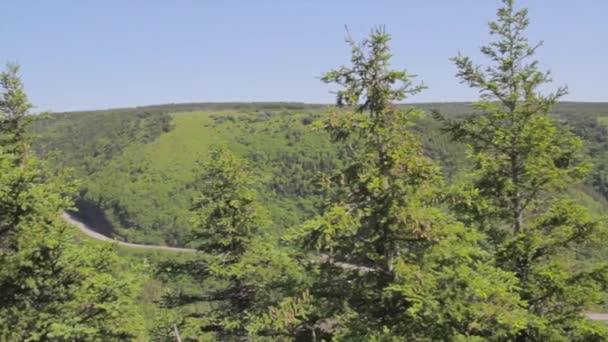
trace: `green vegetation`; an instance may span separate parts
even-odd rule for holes
[[[187,112],[172,112],[181,109],[170,105],[152,111],[145,109],[56,114],[35,124],[40,137],[33,146],[42,156],[46,156],[56,169],[73,168],[80,183],[80,195],[75,199],[86,221],[101,221],[106,233],[113,229],[116,237],[132,242],[183,245],[189,219],[188,209],[195,194],[196,173],[211,147],[223,145],[251,164],[260,198],[270,213],[274,224],[269,229],[278,233],[315,215],[322,202],[319,182],[321,174],[329,174],[340,166],[344,153],[330,143],[328,137],[312,128],[311,123],[325,115],[317,109],[267,109],[268,104],[260,104],[245,112],[225,106],[221,110],[210,112],[201,104],[203,111]],[[594,167],[589,177],[587,194],[598,199],[606,198],[608,166],[608,128],[597,124],[599,118],[608,117],[608,105],[566,104],[555,106],[553,112],[586,141]],[[451,142],[438,123],[429,117],[412,119],[416,123],[411,128],[422,140],[426,155],[439,162],[448,180],[455,178],[465,165],[465,150],[462,144]],[[448,118],[460,118],[467,112],[468,104],[422,104],[417,107],[426,111],[438,110]]]
[[[421,144],[408,128],[421,112],[414,108],[403,109],[391,105],[421,91],[425,87],[413,85],[411,78],[405,71],[390,70],[389,36],[382,30],[374,30],[368,39],[359,44],[351,41],[352,65],[325,74],[322,80],[342,86],[337,93],[337,107],[350,106],[355,110],[332,109],[325,120],[319,123],[338,145],[356,146],[346,158],[346,165],[328,180],[330,199],[324,214],[304,224],[293,233],[305,250],[313,250],[327,256],[327,261],[312,271],[314,279],[307,302],[300,304],[307,315],[298,315],[316,330],[311,335],[342,340],[413,340],[424,338],[431,340],[449,340],[482,337],[493,339],[508,338],[524,324],[526,318],[519,298],[513,293],[517,283],[512,275],[494,268],[490,254],[484,251],[479,243],[483,235],[466,227],[447,214],[437,205],[443,185],[441,171],[429,158],[423,155]],[[336,325],[323,335],[320,326],[330,320]],[[349,290],[344,292],[344,283],[349,283]],[[348,263],[352,267],[342,267],[339,263]]]
[[[424,89],[406,71],[393,69],[389,35],[380,27],[359,44],[349,37],[350,63],[325,74],[321,81],[337,86],[335,107],[294,103],[190,103],[34,116],[14,64],[0,75],[0,296],[0,341],[174,341],[178,333],[183,341],[600,341],[608,339],[607,325],[586,319],[586,310],[606,308],[608,281],[607,247],[608,181],[608,103],[556,103],[566,92],[565,87],[544,96],[549,77],[532,58],[539,46],[529,44],[525,34],[529,21],[526,10],[516,10],[512,0],[505,0],[489,30],[496,39],[480,50],[490,64],[483,68],[461,54],[454,58],[460,80],[480,92],[477,103],[402,104]],[[62,220],[59,214],[70,209],[95,228],[118,239],[146,244],[188,246],[197,250],[186,252],[129,248],[89,239]]]
[[[34,118],[26,114],[32,107],[24,93],[17,66],[8,64],[7,71],[0,75],[0,81],[3,91],[0,101],[0,213],[0,286],[0,339],[4,341],[119,341],[136,338],[143,333],[143,322],[134,304],[141,275],[137,270],[126,266],[108,247],[84,248],[75,242],[71,229],[60,217],[61,213],[72,205],[67,195],[73,191],[73,183],[62,174],[52,174],[43,163],[30,153],[28,127]]]
[[[513,0],[505,0],[505,7],[499,10],[497,21],[489,23],[490,33],[498,39],[481,48],[481,53],[492,63],[487,67],[476,66],[469,57],[460,55],[452,59],[458,68],[458,78],[481,93],[481,99],[471,106],[476,111],[459,121],[451,121],[436,115],[455,139],[467,143],[471,168],[465,181],[456,185],[450,202],[461,219],[487,235],[488,249],[494,253],[496,266],[518,277],[518,293],[528,314],[525,328],[517,332],[516,340],[577,340],[584,341],[608,339],[608,329],[600,324],[591,324],[581,311],[600,300],[603,291],[608,285],[608,264],[602,261],[580,260],[576,253],[589,246],[601,247],[607,240],[605,222],[591,215],[588,209],[560,195],[569,185],[582,183],[590,166],[582,152],[583,141],[548,115],[551,108],[566,92],[566,88],[558,88],[554,94],[542,95],[539,88],[550,82],[549,74],[538,70],[538,62],[532,59],[539,45],[530,45],[524,34],[529,22],[526,10],[514,10]]]
[[[67,125],[72,133],[87,132],[79,126],[95,125],[94,114],[81,114],[61,115],[39,126],[42,136],[37,145],[39,151],[50,151],[55,148],[65,151],[78,151],[63,154],[56,159],[58,168],[73,166],[81,176],[82,186],[78,204],[85,209],[101,209],[117,235],[130,241],[150,243],[184,244],[183,238],[188,229],[188,209],[195,194],[197,169],[211,147],[224,144],[238,155],[251,161],[262,199],[272,216],[274,230],[299,223],[314,214],[320,199],[316,185],[320,173],[333,169],[338,161],[336,154],[325,137],[311,132],[308,126],[320,113],[270,112],[261,108],[250,112],[180,113],[173,115],[171,125],[151,114],[147,116],[137,112],[127,115],[116,112],[100,113],[98,119],[119,130],[123,127],[140,128],[135,133],[117,134],[112,138],[102,137],[98,139],[86,133],[79,137],[60,136],[54,139],[55,133]],[[162,132],[157,123],[174,128],[148,144],[138,137],[150,135],[149,131]],[[83,165],[88,155],[95,159]],[[90,168],[88,164],[103,165],[99,168]],[[168,114],[153,114],[165,118]],[[113,156],[109,161],[107,155]]]
[[[262,228],[269,223],[265,216],[264,211],[257,202],[251,187],[252,180],[242,162],[225,149],[215,149],[210,152],[209,160],[203,166],[200,182],[202,195],[193,201],[192,209],[194,214],[191,242],[200,252],[197,259],[184,262],[166,262],[161,269],[161,273],[188,278],[199,284],[206,284],[194,292],[176,291],[167,295],[163,301],[166,307],[190,307],[192,312],[176,322],[185,337],[227,341],[247,339],[252,333],[252,324],[257,316],[263,314],[285,291],[291,291],[302,278],[298,264],[281,248],[271,242],[262,232]],[[191,308],[198,303],[203,304]]]

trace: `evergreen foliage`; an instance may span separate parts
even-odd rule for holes
[[[171,263],[162,267],[209,285],[202,293],[175,293],[168,295],[165,301],[167,306],[181,307],[198,303],[206,304],[183,318],[178,324],[186,334],[187,339],[205,338],[210,340],[237,341],[248,340],[257,335],[265,335],[256,327],[257,317],[276,301],[279,295],[294,288],[302,281],[298,266],[286,251],[261,234],[264,226],[269,224],[266,214],[257,202],[252,186],[252,180],[245,164],[224,148],[211,149],[208,160],[203,164],[199,182],[201,187],[200,194],[193,202],[193,211],[191,243],[201,252],[199,258],[186,264]]]
[[[585,207],[562,197],[561,192],[573,184],[581,183],[590,167],[582,152],[582,141],[549,115],[551,108],[567,91],[560,87],[555,93],[543,95],[539,88],[550,81],[549,73],[539,71],[538,62],[532,59],[540,44],[531,46],[524,34],[529,22],[526,9],[516,11],[512,0],[504,0],[504,7],[498,10],[496,21],[490,23],[490,33],[498,38],[480,50],[491,63],[486,69],[474,65],[471,59],[460,55],[453,59],[459,71],[457,75],[464,83],[480,91],[481,99],[472,105],[475,113],[467,116],[461,121],[444,120],[446,128],[456,140],[464,142],[469,146],[469,157],[473,163],[468,182],[462,185],[460,194],[454,199],[458,212],[475,228],[490,235],[488,250],[496,255],[496,265],[503,270],[517,275],[519,294],[530,316],[525,327],[517,336],[518,341],[568,340],[605,340],[608,332],[603,325],[593,324],[585,318],[584,312],[590,305],[599,303],[608,282],[608,264],[601,262],[584,263],[576,258],[576,253],[585,247],[601,245],[606,238],[605,222],[593,217]]]
[[[422,90],[424,86],[414,86],[407,72],[390,70],[389,36],[381,29],[377,29],[359,45],[349,39],[352,66],[325,73],[322,81],[339,84],[343,88],[337,92],[337,108],[330,109],[328,118],[317,125],[328,132],[333,141],[349,151],[344,169],[326,180],[331,196],[324,214],[306,223],[294,233],[296,239],[324,256],[313,270],[313,286],[303,296],[288,299],[275,309],[277,317],[289,317],[292,324],[282,324],[285,333],[294,335],[304,326],[311,327],[310,336],[343,340],[451,340],[459,338],[481,338],[496,339],[509,337],[523,325],[526,317],[514,292],[516,284],[513,276],[491,266],[491,255],[481,249],[478,243],[484,236],[466,228],[436,205],[443,185],[440,169],[423,154],[421,144],[408,127],[412,125],[412,119],[423,114],[417,109],[396,107],[394,103]],[[294,325],[294,314],[285,315],[286,310],[300,316]]]
[[[63,175],[52,174],[45,168],[44,163],[33,156],[29,149],[28,125],[34,118],[27,112],[32,108],[23,89],[16,65],[9,65],[6,72],[0,75],[3,91],[0,103],[0,201],[0,289],[0,340],[7,341],[119,341],[137,336],[142,332],[137,312],[132,309],[137,289],[136,273],[121,272],[122,265],[110,248],[85,249],[75,244],[69,226],[59,217],[62,212],[71,207],[71,199],[66,195],[74,191],[74,183]]]
[[[350,64],[325,73],[320,80],[337,86],[335,107],[290,103],[173,104],[101,111],[34,116],[15,64],[9,64],[0,79],[0,341],[174,341],[177,333],[186,341],[608,341],[608,326],[588,319],[585,311],[604,307],[608,286],[607,239],[608,187],[608,106],[601,104],[558,103],[568,89],[542,93],[552,79],[533,57],[541,44],[530,44],[525,34],[529,24],[527,9],[516,10],[513,0],[504,0],[489,28],[494,40],[480,50],[489,63],[482,67],[463,54],[453,58],[461,82],[479,91],[480,99],[472,104],[456,103],[410,105],[402,103],[426,88],[405,71],[393,69],[389,35],[379,27],[359,44],[349,36]],[[151,244],[183,245],[196,249],[185,253],[118,248],[101,242],[85,242],[59,215],[74,208],[73,197],[83,219],[93,219],[120,239]],[[154,279],[145,278],[143,267],[149,262],[155,265]],[[424,118],[424,111],[433,111],[435,120]]]

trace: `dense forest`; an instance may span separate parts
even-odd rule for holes
[[[187,213],[196,190],[196,174],[210,147],[224,146],[248,161],[258,178],[256,186],[273,220],[272,229],[277,231],[303,222],[318,212],[322,199],[322,190],[319,185],[320,175],[333,172],[345,157],[338,147],[331,144],[327,136],[314,129],[313,123],[325,114],[324,109],[298,104],[278,104],[244,104],[247,110],[233,104],[190,104],[184,113],[181,106],[171,105],[109,111],[54,114],[36,123],[37,138],[33,146],[42,156],[60,150],[49,160],[57,170],[71,166],[81,183],[77,203],[81,215],[87,216],[88,221],[102,222],[101,230],[119,239],[135,242],[174,245],[185,245],[184,235],[188,229]],[[584,185],[570,190],[600,213],[607,207],[608,193],[608,133],[608,104],[578,103],[559,103],[552,111],[552,115],[584,139],[594,166]],[[466,153],[464,144],[454,143],[430,114],[434,109],[451,118],[461,118],[471,105],[466,103],[416,104],[428,115],[414,119],[413,129],[423,142],[425,154],[440,163],[446,179],[453,179],[465,166]]]
[[[608,103],[559,102],[568,90],[562,87],[549,94],[550,76],[534,58],[538,45],[527,40],[528,11],[516,8],[512,0],[504,0],[489,28],[494,40],[481,48],[482,62],[461,54],[451,59],[457,70],[457,79],[479,92],[479,99],[471,103],[414,103],[416,94],[428,91],[421,80],[394,66],[401,63],[390,52],[391,36],[380,26],[359,43],[348,36],[349,63],[324,74],[320,79],[336,89],[335,105],[282,102],[171,104],[81,112],[34,114],[16,64],[9,64],[0,77],[0,341],[608,341],[608,325],[587,318],[586,312],[608,310],[608,135]],[[67,211],[94,229],[117,240],[150,245],[187,247],[186,251],[136,248],[93,240],[61,218]]]

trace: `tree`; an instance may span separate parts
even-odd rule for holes
[[[197,185],[201,193],[193,202],[192,238],[189,244],[199,249],[199,257],[187,263],[166,265],[162,267],[177,275],[183,275],[206,286],[203,292],[173,293],[165,298],[166,306],[175,308],[204,302],[203,310],[195,310],[178,322],[185,340],[202,338],[212,340],[237,341],[248,340],[257,335],[262,336],[266,333],[252,325],[257,323],[257,316],[262,314],[268,307],[276,303],[281,294],[293,288],[298,288],[297,284],[302,281],[299,268],[286,251],[266,236],[262,229],[270,224],[263,209],[257,202],[255,194],[251,189],[252,179],[246,165],[225,148],[212,149],[204,164]]]
[[[1,84],[4,89],[0,103],[0,228],[0,289],[0,339],[10,341],[96,341],[101,340],[116,341],[135,336],[138,332],[138,318],[133,301],[137,284],[135,275],[120,271],[125,267],[117,258],[113,251],[106,247],[83,248],[75,244],[71,228],[59,217],[62,212],[72,206],[70,198],[66,195],[74,191],[74,184],[69,178],[48,172],[43,162],[31,155],[29,148],[29,124],[33,119],[28,112],[32,107],[23,89],[16,65],[8,65],[8,71],[0,75]]]
[[[210,151],[208,160],[203,167],[203,172],[199,179],[198,185],[201,189],[201,195],[194,200],[192,208],[196,215],[193,221],[194,231],[192,244],[196,244],[198,249],[210,254],[224,255],[228,261],[237,261],[248,248],[253,237],[266,220],[262,210],[255,201],[255,195],[251,188],[251,177],[245,169],[243,163],[227,150],[221,148]]]
[[[5,199],[0,203],[3,214],[0,220],[0,235],[4,244],[9,242],[8,238],[18,225],[24,209],[14,203],[18,198],[23,187],[27,185],[29,179],[22,179],[21,173],[16,172],[19,165],[25,163],[26,151],[30,139],[25,134],[26,123],[32,121],[27,114],[32,107],[23,89],[23,85],[18,75],[19,67],[15,64],[7,64],[7,71],[0,74],[0,84],[4,90],[0,102],[0,145],[2,156],[2,161],[5,170],[3,179],[10,180],[5,184],[10,185],[5,196],[10,197]]]
[[[403,71],[390,69],[389,35],[382,29],[374,29],[369,38],[358,44],[349,38],[352,65],[328,72],[322,78],[323,82],[339,84],[342,88],[337,92],[337,107],[329,109],[329,117],[316,125],[328,132],[334,142],[346,151],[345,167],[337,174],[325,180],[330,197],[324,214],[306,223],[293,234],[307,249],[321,253],[322,258],[311,266],[315,282],[306,296],[288,298],[273,310],[275,318],[289,317],[290,321],[276,328],[288,334],[308,326],[312,337],[345,340],[449,340],[459,338],[497,338],[510,336],[521,327],[525,318],[518,306],[518,298],[512,294],[515,279],[510,275],[492,267],[490,255],[478,247],[483,235],[470,230],[439,208],[438,201],[443,184],[440,169],[423,154],[421,144],[408,127],[423,112],[413,107],[405,108],[395,103],[422,90],[425,86],[413,85],[412,76]]]
[[[552,106],[567,93],[566,88],[558,88],[555,93],[544,95],[540,92],[542,86],[551,81],[549,72],[539,71],[539,62],[531,59],[541,44],[531,45],[525,35],[529,22],[527,9],[515,10],[513,0],[503,0],[504,6],[497,11],[497,20],[489,24],[491,34],[498,38],[481,49],[481,53],[492,63],[485,68],[475,65],[469,57],[459,55],[453,59],[458,69],[457,76],[466,84],[480,91],[480,100],[472,105],[474,112],[461,121],[450,121],[436,114],[455,139],[468,144],[472,168],[469,173],[469,180],[452,200],[462,219],[489,234],[488,249],[495,254],[497,267],[517,275],[520,298],[525,301],[525,309],[532,315],[526,327],[518,336],[518,340],[583,340],[604,339],[608,337],[606,329],[600,325],[594,325],[584,317],[584,311],[590,305],[599,302],[608,280],[608,265],[596,262],[584,263],[576,258],[577,249],[605,241],[605,227],[600,220],[591,217],[586,209],[560,194],[571,185],[581,182],[589,166],[582,153],[582,141],[549,115]]]
[[[27,113],[34,107],[28,100],[23,84],[19,76],[19,66],[10,62],[7,66],[7,70],[0,75],[0,85],[4,90],[0,102],[0,142],[5,152],[12,153],[25,157],[27,151],[28,151],[31,140],[27,133],[27,130],[34,118]]]

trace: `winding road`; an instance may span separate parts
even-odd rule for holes
[[[95,231],[84,223],[74,216],[66,212],[64,212],[61,217],[67,222],[75,226],[86,235],[94,239],[114,243],[118,245],[131,248],[146,249],[182,252],[187,252],[192,253],[197,251],[195,249],[153,245],[135,244],[116,240]],[[347,269],[353,269],[365,272],[371,272],[373,269],[361,266],[338,262],[335,262],[335,265]],[[588,312],[586,314],[589,319],[596,321],[601,321],[608,322],[608,313],[602,313]],[[327,260],[327,256],[322,256],[321,261]]]
[[[97,232],[88,226],[83,222],[70,213],[64,212],[61,217],[67,222],[75,226],[82,232],[88,236],[92,238],[97,240],[115,243],[120,246],[132,248],[145,249],[161,250],[166,251],[189,252],[196,252],[196,249],[175,247],[153,245],[135,244],[116,240],[104,235]]]

